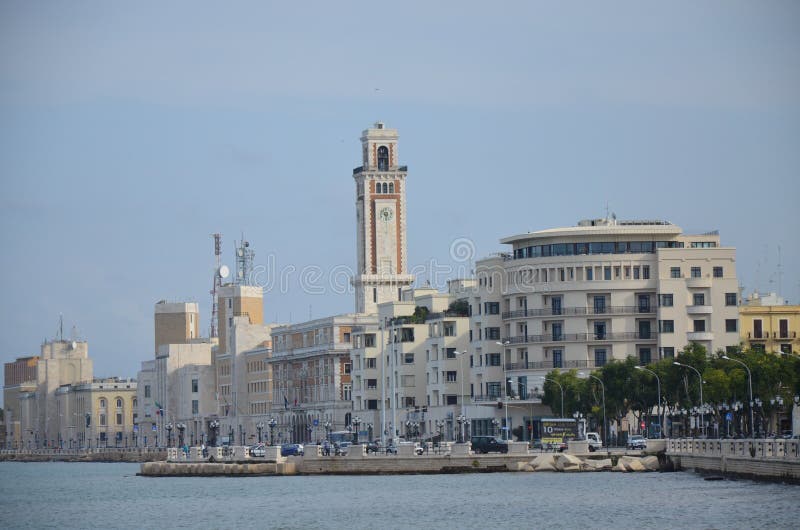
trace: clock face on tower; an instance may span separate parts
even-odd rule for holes
[[[384,207],[384,208],[380,210],[379,216],[382,221],[386,222],[390,222],[393,218],[393,213],[392,209],[388,207]]]

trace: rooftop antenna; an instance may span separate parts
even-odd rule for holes
[[[59,341],[63,341],[63,313],[60,313],[59,320],[59,326],[58,339]]]
[[[244,236],[242,233],[242,239],[236,249],[236,274],[235,283],[239,285],[251,285],[252,280],[251,275],[253,269],[254,251],[250,249],[250,245],[248,241],[244,240]]]
[[[783,273],[782,270],[781,247],[779,244],[777,248],[778,257],[777,272],[778,296],[782,295],[782,277]]]
[[[212,297],[212,307],[210,327],[210,337],[218,337],[217,320],[218,322],[218,301],[217,297],[218,289],[222,284],[222,280],[229,275],[229,270],[227,266],[221,264],[221,243],[222,233],[215,233],[211,235],[214,240],[215,267],[214,271],[212,289],[210,293]]]

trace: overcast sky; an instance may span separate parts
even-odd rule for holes
[[[451,257],[453,242],[469,238],[476,258],[504,249],[498,239],[521,232],[575,224],[579,219],[605,216],[606,206],[620,218],[668,219],[691,233],[719,229],[723,244],[737,247],[738,276],[745,289],[778,290],[794,303],[800,303],[800,212],[800,4],[793,2],[413,2],[234,2],[23,2],[0,2],[0,234],[3,302],[0,323],[1,361],[38,353],[41,341],[55,337],[61,312],[68,335],[73,324],[90,345],[96,376],[135,376],[141,361],[152,358],[153,304],[160,299],[199,301],[204,334],[208,329],[213,264],[212,232],[223,232],[224,262],[233,267],[233,242],[245,234],[256,254],[256,264],[288,279],[267,283],[265,318],[295,322],[353,310],[353,295],[328,287],[324,280],[356,265],[353,167],[360,165],[360,132],[378,119],[400,131],[400,162],[407,165],[409,265],[470,266]],[[323,280],[300,279],[300,270],[319,267]],[[784,275],[778,276],[779,248]]]

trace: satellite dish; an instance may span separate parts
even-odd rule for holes
[[[230,272],[229,268],[225,265],[223,265],[219,267],[218,272],[219,277],[224,279],[228,277],[230,273]]]

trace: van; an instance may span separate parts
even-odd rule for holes
[[[471,436],[471,447],[473,452],[486,454],[486,453],[491,452],[508,453],[508,445],[506,441],[497,438],[493,436]]]
[[[587,432],[586,435],[586,439],[588,443],[589,452],[593,452],[603,447],[602,441],[599,433],[593,432]]]

